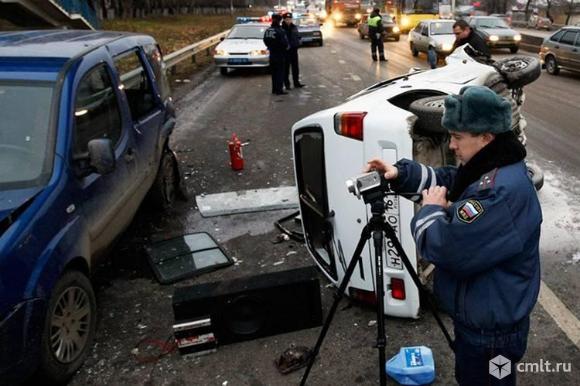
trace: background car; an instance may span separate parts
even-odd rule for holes
[[[222,42],[218,44],[214,50],[214,60],[222,75],[227,75],[229,68],[264,68],[269,66],[269,53],[266,46],[263,41],[264,34],[269,25],[264,23],[252,23],[238,24],[234,25],[229,33]]]
[[[543,17],[536,14],[532,14],[529,19],[527,25],[528,28],[543,29],[550,31],[552,28],[552,21],[547,17]]]
[[[411,51],[413,56],[417,56],[421,52],[425,52],[434,51],[438,58],[442,58],[448,55],[451,51],[455,40],[455,36],[453,32],[453,25],[456,20],[448,20],[434,19],[420,22],[414,29],[409,32],[408,38]]]
[[[383,36],[383,40],[391,39],[395,41],[399,41],[400,37],[400,30],[397,25],[389,15],[382,15],[382,22],[384,29]],[[368,38],[368,19],[369,15],[368,14],[364,15],[363,14],[361,19],[357,26],[357,29],[360,39]]]
[[[539,55],[543,67],[550,75],[557,75],[561,68],[576,71],[580,71],[580,27],[566,26],[557,31],[549,37],[545,38],[541,46]]]
[[[476,62],[460,47],[446,58],[448,65],[433,70],[413,72],[375,84],[350,97],[342,104],[313,114],[292,125],[292,134],[295,174],[306,247],[321,270],[335,286],[340,284],[351,261],[363,228],[371,216],[369,208],[346,189],[345,181],[360,175],[367,160],[377,157],[393,163],[402,158],[414,159],[432,166],[453,165],[456,159],[448,153],[447,131],[441,125],[445,95],[456,94],[466,85],[486,85],[511,102],[513,114],[513,131],[522,138],[526,124],[520,113],[522,96],[512,97],[512,88],[518,88],[536,79],[541,71],[537,58],[521,57],[504,59],[493,66]],[[416,318],[419,312],[419,293],[392,242],[385,241],[383,270],[385,281],[384,311],[387,315]],[[396,196],[387,196],[385,218],[394,229],[414,268],[421,271],[409,225],[415,210],[413,202]],[[376,261],[371,254],[372,242],[364,247],[356,268],[347,286],[346,295],[356,299],[376,303],[374,275]]]
[[[169,205],[182,185],[175,155],[169,147],[169,139],[175,124],[175,116],[161,53],[154,38],[144,35],[105,31],[48,30],[0,33],[0,119],[2,126],[0,145],[0,377],[2,384],[16,384],[38,369],[41,384],[63,383],[82,365],[90,349],[96,327],[96,300],[89,277],[97,265],[97,259],[106,255],[112,244],[129,224],[146,195],[158,206]]]
[[[516,31],[510,28],[505,21],[497,17],[487,16],[472,16],[467,19],[467,22],[484,36],[487,44],[490,48],[509,48],[511,53],[517,53],[521,39],[521,35]]]
[[[319,46],[323,46],[323,37],[319,22],[316,17],[301,16],[303,17],[294,18],[293,22],[297,26],[298,30],[301,40],[301,44],[304,45],[314,44]]]

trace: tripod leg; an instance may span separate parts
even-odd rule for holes
[[[366,243],[370,238],[371,234],[369,226],[367,224],[363,229],[358,243],[345,273],[345,275],[335,295],[335,297],[318,338],[307,367],[302,378],[300,385],[305,386],[307,379],[324,339],[328,329],[329,328],[339,303],[343,296],[347,286],[360,258],[363,249]]]
[[[379,351],[379,377],[381,386],[386,386],[386,374],[385,369],[386,355],[385,353],[386,339],[384,317],[384,285],[383,262],[382,252],[384,239],[382,229],[373,230],[372,234],[374,243],[376,279],[375,281],[376,285],[377,309],[377,348]]]

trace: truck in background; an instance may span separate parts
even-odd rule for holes
[[[354,27],[360,21],[365,10],[361,9],[361,0],[326,0],[325,6],[327,15],[335,26],[344,25],[351,27]]]

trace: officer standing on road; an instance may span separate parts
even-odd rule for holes
[[[368,21],[368,35],[371,42],[371,53],[373,61],[377,61],[377,55],[376,51],[378,51],[380,61],[385,61],[387,60],[384,55],[384,49],[383,38],[382,34],[384,30],[382,23],[382,18],[381,18],[379,9],[375,8],[369,16]]]
[[[417,202],[422,198],[422,207],[412,220],[411,230],[421,256],[436,266],[434,291],[442,307],[453,318],[455,333],[455,376],[461,386],[496,385],[516,385],[516,364],[525,354],[529,329],[530,314],[537,300],[540,282],[539,242],[542,214],[537,195],[524,162],[526,151],[511,129],[511,104],[486,87],[480,86],[463,87],[459,95],[446,97],[442,123],[451,136],[449,148],[454,151],[460,163],[459,169],[453,166],[433,168],[405,159],[389,166],[379,159],[370,160],[367,167],[384,173],[385,178],[392,181],[392,188],[401,192],[417,192]]]
[[[286,53],[289,48],[289,43],[285,32],[280,25],[282,18],[279,14],[273,14],[271,26],[265,31],[263,40],[270,53],[269,58],[270,69],[272,78],[272,93],[278,95],[288,94],[283,89]]]
[[[286,52],[285,69],[285,74],[284,83],[287,90],[291,89],[289,80],[290,66],[292,69],[292,74],[293,84],[295,88],[301,88],[305,86],[299,81],[299,62],[298,49],[301,43],[301,41],[297,26],[293,22],[293,17],[291,13],[286,13],[283,17],[283,22],[282,26],[288,38],[290,49]]]
[[[453,47],[452,51],[459,47],[463,45],[468,44],[474,49],[480,53],[489,60],[491,57],[491,53],[485,41],[485,39],[464,20],[459,20],[454,23],[453,28],[454,33],[456,37]]]

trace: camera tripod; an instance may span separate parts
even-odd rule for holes
[[[386,195],[397,195],[393,193],[378,189],[362,195],[365,204],[370,204],[372,216],[361,232],[361,236],[334,299],[315,346],[309,359],[308,365],[303,375],[300,385],[304,386],[333,318],[339,303],[343,297],[347,286],[354,271],[361,257],[361,253],[367,241],[373,238],[375,257],[376,294],[377,304],[376,312],[377,320],[377,337],[376,346],[379,351],[379,364],[380,386],[386,386],[385,352],[386,342],[384,315],[384,299],[383,248],[385,235],[392,242],[419,291],[422,298],[426,299],[433,314],[451,349],[454,350],[453,342],[450,336],[438,314],[429,292],[425,289],[410,262],[393,228],[385,219],[385,204],[384,199]]]

